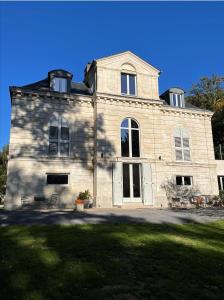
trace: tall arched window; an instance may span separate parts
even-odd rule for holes
[[[59,117],[53,116],[50,121],[49,128],[49,154],[52,155],[69,156],[69,147],[70,135],[68,122],[62,117]]]
[[[182,128],[176,128],[174,132],[174,138],[175,148],[176,160],[181,161],[189,161],[191,160],[190,153],[190,147],[189,136],[187,130]]]
[[[139,137],[139,127],[137,123],[134,119],[128,118],[127,118],[122,121],[121,126],[121,156],[124,157],[138,157],[140,156]]]

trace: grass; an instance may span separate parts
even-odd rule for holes
[[[118,300],[155,299],[223,299],[224,291],[224,221],[206,224],[168,225],[130,224],[125,225],[115,224],[84,225],[68,226],[13,226],[0,228],[0,286],[1,299],[26,299],[31,300],[56,299],[114,299]]]

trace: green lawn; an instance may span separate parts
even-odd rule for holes
[[[148,224],[124,225],[115,224],[60,226],[16,226],[4,227],[0,229],[0,257],[1,261],[0,270],[0,291],[2,300],[10,299],[100,299],[132,300],[141,299],[224,299],[224,221],[200,225],[152,225]]]

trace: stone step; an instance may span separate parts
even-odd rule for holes
[[[125,209],[132,209],[147,208],[153,208],[153,206],[151,205],[144,205],[143,203],[139,203],[127,202],[128,203],[123,203],[121,207],[120,205],[120,208]]]

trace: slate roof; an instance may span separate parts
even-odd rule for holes
[[[25,85],[20,87],[21,89],[29,91],[33,91],[52,92],[51,88],[50,87],[50,76],[48,76],[48,77],[42,80],[35,82],[31,84]],[[92,95],[92,90],[83,82],[71,82],[71,88],[69,92],[69,93],[74,94]],[[62,70],[58,69],[60,70],[54,70],[49,72],[48,74],[50,75],[51,73],[62,74],[71,74],[66,71]],[[72,78],[72,76],[69,77]]]

